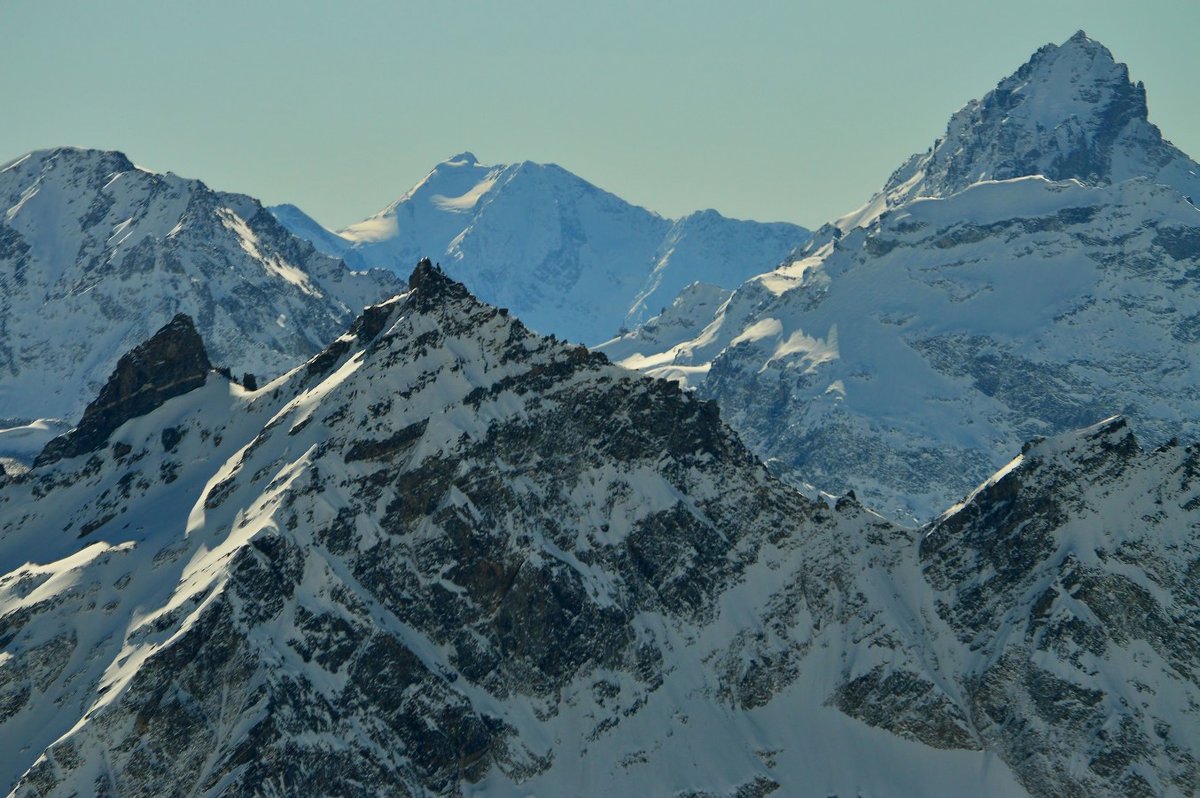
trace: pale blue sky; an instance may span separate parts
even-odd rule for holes
[[[1200,156],[1200,1],[1061,0],[840,2],[712,1],[507,2],[206,0],[63,2],[56,0],[0,0],[0,162],[36,148],[65,144],[121,149],[142,166],[203,179],[212,187],[249,193],[269,203],[294,202],[331,227],[358,221],[398,197],[439,161],[468,148],[484,162],[552,161],[632,201],[669,216],[712,206],[726,215],[818,225],[859,205],[909,153],[926,149],[958,107],[988,90],[1045,42],[1062,42],[1080,28],[1109,47],[1147,87],[1152,121],[1192,157]]]

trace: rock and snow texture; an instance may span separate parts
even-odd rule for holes
[[[365,307],[399,291],[403,283],[390,272],[355,273],[287,232],[257,201],[242,195],[214,192],[198,181],[140,170],[121,153],[65,148],[32,153],[0,167],[0,416],[0,428],[39,418],[75,419],[122,355],[182,311],[194,319],[216,363],[262,376],[279,374],[310,357],[341,331]]]
[[[1167,142],[1147,120],[1144,92],[1102,46],[1079,34],[1060,46],[1047,46],[980,102],[973,102],[953,117],[946,137],[900,170],[867,208],[821,230],[793,262],[747,281],[704,322],[686,306],[670,311],[699,330],[691,339],[659,343],[639,330],[601,348],[631,367],[686,382],[720,403],[724,416],[756,452],[799,480],[838,493],[852,488],[868,504],[897,519],[927,520],[1000,465],[1027,438],[1081,427],[1118,412],[1128,415],[1149,442],[1200,437],[1200,374],[1195,351],[1200,338],[1200,213],[1195,205],[1200,168]]]
[[[838,221],[842,228],[868,223],[882,212],[921,197],[949,197],[978,182],[1041,175],[1052,181],[1076,180],[1097,186],[1143,176],[1175,187],[1190,198],[1200,196],[1200,179],[1194,162],[1164,138],[1148,118],[1145,87],[1130,81],[1127,66],[1116,62],[1108,50],[1081,31],[1061,45],[1048,44],[980,101],[972,101],[951,117],[946,133],[926,153],[914,155],[890,177],[883,189],[862,208]]]
[[[746,278],[779,264],[810,237],[806,229],[790,224],[731,220],[710,209],[673,221],[619,199],[553,164],[481,165],[471,153],[462,153],[435,167],[418,185],[377,215],[333,234],[291,205],[271,208],[283,225],[318,248],[357,267],[373,266],[406,271],[421,257],[430,257],[484,300],[509,309],[535,330],[591,345],[600,342],[659,313],[686,286],[698,280],[732,288]]]
[[[605,342],[596,347],[611,359],[631,368],[642,370],[654,369],[655,376],[675,379],[687,384],[694,381],[706,371],[706,364],[694,358],[686,361],[675,357],[674,349],[681,345],[695,346],[695,341],[704,338],[704,333],[734,291],[713,284],[696,282],[683,289],[670,306],[656,316],[627,333]]]
[[[107,444],[113,432],[126,422],[144,415],[162,405],[166,400],[189,392],[204,385],[212,368],[206,349],[190,317],[180,313],[148,340],[120,358],[112,374],[95,401],[88,405],[77,425],[48,443],[36,459],[33,465],[45,465],[61,459],[77,457],[97,451]]]
[[[1200,449],[1171,442],[1154,451],[1143,451],[1124,420],[1116,417],[1080,432],[1037,442],[928,528],[920,544],[920,559],[939,613],[963,647],[955,658],[971,719],[979,737],[1021,775],[1027,787],[1049,795],[1189,795],[1200,785],[1200,485]]]
[[[604,357],[538,336],[427,265],[419,266],[408,293],[367,311],[349,332],[304,366],[252,393],[218,375],[118,426],[104,446],[0,481],[0,778],[17,796],[88,794],[560,795],[565,794],[743,795],[1186,794],[1197,779],[1196,587],[1197,451],[1188,447],[1143,454],[1119,423],[1040,443],[927,531],[899,529],[846,498],[829,508],[776,482],[720,421],[713,404],[607,363]],[[141,391],[120,368],[111,378],[131,397]],[[1011,545],[1021,556],[1009,564],[998,549]]]

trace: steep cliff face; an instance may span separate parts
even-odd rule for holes
[[[113,373],[95,401],[88,405],[78,425],[67,433],[50,442],[35,461],[35,465],[44,465],[63,458],[76,457],[98,450],[107,444],[111,435],[124,423],[152,411],[169,399],[189,392],[203,385],[212,369],[203,343],[190,317],[179,313],[172,321],[159,330],[148,340],[120,358]]]
[[[37,418],[74,419],[103,384],[119,357],[181,312],[191,316],[210,348],[215,362],[241,372],[275,376],[309,358],[342,330],[365,306],[398,292],[403,283],[390,272],[355,273],[286,232],[252,197],[212,191],[201,182],[138,169],[122,153],[62,148],[33,152],[0,168],[0,317],[0,427]]]

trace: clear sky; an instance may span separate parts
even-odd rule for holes
[[[214,188],[250,193],[268,203],[293,202],[332,228],[369,216],[402,194],[440,160],[469,149],[485,163],[554,162],[627,199],[669,216],[709,207],[731,216],[817,225],[859,206],[910,153],[926,149],[958,107],[987,91],[1045,42],[1062,42],[1080,28],[1109,47],[1147,87],[1151,117],[1182,150],[1200,157],[1200,0],[886,0],[741,0],[737,2],[655,0],[456,2],[425,0],[153,0],[0,0],[0,162],[37,148],[64,144],[119,149],[147,168],[200,178]]]

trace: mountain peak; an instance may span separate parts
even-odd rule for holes
[[[86,409],[77,428],[49,442],[34,464],[42,465],[92,452],[102,447],[116,429],[126,422],[150,412],[171,398],[187,393],[203,385],[212,367],[202,340],[191,318],[180,312],[149,339],[122,357],[97,398]]]
[[[1081,30],[1061,44],[1047,44],[1036,51],[1029,60],[979,100],[972,101],[951,117],[945,134],[926,153],[915,155],[891,176],[881,193],[861,210],[843,219],[839,227],[868,223],[882,211],[919,197],[947,197],[978,182],[1040,175],[1054,181],[1077,180],[1089,185],[1105,185],[1137,177],[1149,177],[1161,182],[1191,181],[1192,161],[1163,138],[1157,128],[1149,122],[1145,87],[1130,80],[1127,65],[1117,62],[1110,51]]]
[[[1113,65],[1124,68],[1124,64],[1118,64],[1111,52],[1104,44],[1090,37],[1084,30],[1080,29],[1060,45],[1047,44],[1042,50],[1050,49],[1072,53],[1082,54],[1105,61]]]
[[[388,272],[349,271],[342,262],[316,252],[266,214],[256,198],[212,190],[199,180],[141,169],[119,151],[61,147],[32,151],[0,169],[0,256],[4,333],[0,354],[0,400],[6,417],[22,422],[44,417],[76,421],[109,377],[120,355],[147,339],[179,310],[195,319],[215,360],[243,372],[272,377],[303,363],[354,319],[353,310],[397,293],[402,280]]]
[[[1060,45],[1048,45],[1045,47],[1055,47],[1055,49],[1080,49],[1088,51],[1103,53],[1109,60],[1113,60],[1111,53],[1103,44],[1089,37],[1085,31],[1081,29]]]
[[[421,259],[408,278],[409,287],[413,290],[418,290],[424,293],[430,293],[440,291],[448,286],[457,284],[446,275],[439,265],[434,265],[430,259],[426,257]]]
[[[1044,458],[1063,457],[1073,465],[1081,468],[1091,465],[1113,452],[1126,456],[1140,452],[1141,448],[1126,418],[1121,415],[1115,415],[1082,429],[1061,434],[1048,438],[1040,438],[1026,443],[1021,454],[1027,459],[1038,457]]]
[[[60,146],[46,149],[35,150],[4,164],[0,164],[0,172],[23,167],[45,169],[47,164],[60,161],[72,169],[85,169],[101,168],[109,172],[126,172],[137,168],[123,152],[115,150],[104,150],[67,146]]]
[[[958,190],[981,179],[1004,179],[1041,174],[1053,180],[1076,179],[1093,185],[1112,182],[1112,162],[1119,139],[1130,125],[1148,119],[1144,88],[1130,82],[1127,67],[1115,61],[1109,50],[1080,31],[1061,45],[1047,45],[979,101],[970,103],[952,118],[945,137],[934,147],[931,175],[941,172],[948,189]]]
[[[1048,44],[1036,51],[1024,65],[998,85],[998,90],[1011,87],[1012,91],[1041,92],[1050,91],[1064,98],[1091,104],[1099,103],[1104,98],[1089,91],[1089,84],[1109,84],[1120,90],[1130,83],[1126,65],[1117,62],[1109,49],[1088,36],[1081,30],[1060,45]],[[1054,85],[1053,80],[1069,79],[1069,85]],[[1052,81],[1047,84],[1040,81]]]
[[[407,270],[423,256],[440,262],[449,275],[464,282],[481,300],[508,308],[530,328],[591,345],[608,340],[622,328],[636,325],[671,303],[678,291],[696,279],[730,288],[748,277],[771,269],[809,238],[808,230],[788,223],[755,223],[726,218],[711,209],[674,220],[626,201],[555,164],[532,162],[479,164],[473,153],[464,152],[436,165],[421,181],[385,209],[332,235],[302,213],[283,206],[275,209],[280,222],[292,232],[311,241],[318,250],[341,257],[354,267],[373,266]]]
[[[453,279],[444,272],[439,265],[433,264],[429,258],[421,258],[407,281],[412,294],[411,300],[415,307],[423,311],[428,311],[450,299],[461,299],[469,296],[469,292],[463,284]]]

